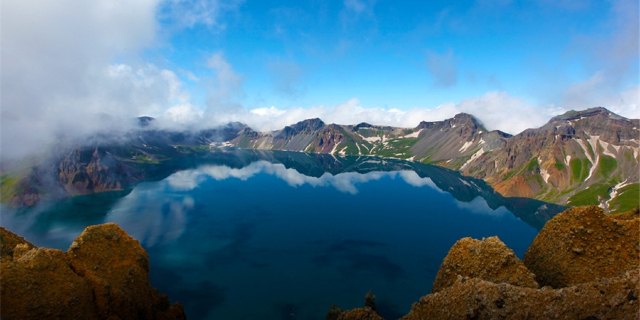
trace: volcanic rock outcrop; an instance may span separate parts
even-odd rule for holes
[[[74,241],[67,252],[54,249],[38,248],[5,229],[0,228],[0,254],[2,259],[1,270],[2,279],[1,283],[0,316],[5,320],[16,319],[185,319],[184,313],[181,305],[175,304],[171,305],[166,296],[161,295],[151,287],[148,279],[149,265],[147,254],[137,241],[129,236],[117,225],[109,223],[89,227]]]
[[[606,216],[598,207],[579,207],[569,209],[555,217],[546,224],[525,255],[524,264],[496,237],[479,240],[464,238],[457,242],[444,260],[433,287],[433,293],[426,295],[414,304],[403,320],[433,319],[640,319],[640,306],[638,299],[640,292],[640,234],[640,219],[637,212],[621,215],[622,219]],[[354,316],[359,313],[342,312],[339,319],[361,319]],[[538,288],[537,283],[544,287]]]
[[[596,207],[579,207],[569,209],[546,223],[527,251],[524,261],[528,268],[535,273],[540,284],[558,288],[615,276],[622,274],[627,270],[640,268],[640,253],[639,249],[640,233],[640,219],[623,220],[611,218],[603,213],[603,209]]]
[[[374,310],[368,307],[362,307],[343,312],[338,314],[336,318],[327,317],[327,320],[334,320],[332,319],[339,320],[383,320],[383,318],[377,314]]]
[[[420,299],[403,319],[407,320],[428,319],[638,319],[638,280],[640,276],[638,270],[628,272],[621,276],[559,289],[544,288],[540,289],[521,287],[503,283],[499,284],[476,278],[465,278],[440,292],[428,295]]]
[[[478,240],[466,237],[457,241],[451,249],[441,265],[433,285],[432,291],[436,292],[450,286],[456,282],[459,276],[477,278],[496,283],[506,283],[518,286],[525,287],[537,288],[538,284],[536,283],[534,274],[530,272],[516,256],[513,251],[506,246],[498,237],[492,237],[482,240]]]

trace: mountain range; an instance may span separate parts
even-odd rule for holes
[[[574,205],[597,205],[612,211],[624,210],[638,205],[639,193],[639,167],[640,120],[624,118],[604,108],[594,108],[581,111],[571,111],[553,118],[541,128],[528,129],[514,136],[497,130],[489,131],[472,115],[461,113],[450,119],[434,122],[422,122],[414,128],[398,128],[372,125],[365,123],[354,125],[326,124],[319,119],[306,120],[273,132],[259,133],[249,128],[243,128],[237,137],[227,142],[231,145],[243,148],[299,151],[347,155],[372,155],[397,158],[438,165],[459,171],[465,175],[483,179],[502,195],[534,198],[560,204]]]
[[[230,123],[222,127],[197,131],[167,131],[155,127],[153,117],[139,117],[139,128],[118,139],[98,138],[60,152],[41,164],[20,173],[1,173],[2,201],[20,205],[33,205],[46,192],[51,194],[51,184],[58,187],[54,193],[71,195],[123,189],[143,179],[161,178],[168,168],[180,169],[188,158],[196,154],[205,154],[214,149],[232,148],[291,151],[339,156],[374,156],[400,159],[439,166],[458,171],[465,175],[484,180],[503,196],[532,198],[563,205],[597,205],[611,212],[624,211],[638,206],[640,191],[640,120],[624,118],[604,108],[594,108],[581,111],[571,111],[553,118],[542,127],[526,130],[514,136],[497,130],[489,131],[474,116],[462,113],[442,121],[419,123],[415,128],[401,128],[363,123],[352,125],[328,124],[319,119],[308,119],[275,131],[259,132],[241,123]]]

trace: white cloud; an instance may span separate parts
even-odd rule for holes
[[[185,231],[188,218],[188,212],[193,209],[195,201],[191,196],[171,195],[167,196],[158,190],[158,186],[153,186],[150,188],[136,188],[129,194],[118,202],[115,207],[111,209],[105,218],[105,221],[114,222],[121,226],[132,236],[142,242],[145,246],[152,247],[159,244],[170,243],[180,237]],[[137,212],[134,216],[130,212]],[[160,199],[157,197],[161,195]]]
[[[525,129],[538,127],[544,124],[554,115],[553,110],[536,107],[521,99],[509,95],[505,92],[488,92],[482,96],[475,98],[465,100],[455,106],[457,109],[475,116],[483,122],[489,130],[498,129],[510,133],[515,134],[519,133]]]
[[[132,60],[140,50],[153,44],[158,27],[155,14],[159,2],[155,0],[145,0],[130,2],[103,0],[77,2],[72,0],[48,1],[22,0],[8,0],[2,2],[1,55],[0,103],[2,107],[0,129],[2,159],[14,159],[37,152],[44,152],[65,139],[77,137],[99,130],[108,130],[116,132],[126,124],[133,124],[135,116],[164,109],[186,98],[174,73],[148,64],[128,63],[113,63],[117,57],[120,61]]]
[[[426,177],[425,178],[421,177],[414,171],[400,171],[398,174],[406,183],[415,187],[422,187],[427,186],[439,192],[443,192],[430,178]]]
[[[465,100],[458,103],[451,103],[443,104],[434,108],[416,108],[405,110],[394,108],[363,107],[358,99],[353,98],[341,104],[332,107],[320,106],[306,108],[300,107],[281,109],[273,106],[268,108],[263,107],[247,110],[240,110],[230,113],[219,113],[214,117],[215,123],[220,124],[232,121],[240,121],[259,131],[276,130],[302,120],[317,117],[328,123],[347,124],[356,124],[362,122],[378,125],[386,125],[402,127],[415,127],[422,121],[437,121],[450,118],[459,113],[464,112],[476,116],[490,130],[497,129],[514,134],[528,128],[541,126],[553,116],[564,111],[563,109],[537,108],[518,98],[511,96],[504,92],[489,92],[481,96]]]
[[[477,214],[498,217],[509,215],[512,215],[503,205],[495,209],[490,208],[487,202],[484,198],[478,196],[469,202],[455,201],[457,207],[468,211]]]
[[[207,108],[206,117],[215,117],[220,114],[235,112],[241,109],[241,105],[237,101],[243,94],[242,86],[243,84],[243,77],[235,71],[230,63],[226,59],[222,52],[216,52],[210,56],[207,62],[207,66],[212,70],[214,74],[208,87]]]
[[[562,105],[572,109],[581,109],[596,106],[600,106],[632,113],[622,115],[638,118],[637,107],[640,102],[640,98],[629,94],[638,84],[640,77],[638,54],[640,46],[640,9],[638,0],[621,0],[611,2],[610,12],[603,14],[604,18],[600,22],[607,35],[582,35],[577,37],[569,48],[581,55],[586,55],[585,71],[591,75],[586,79],[562,86],[563,90],[558,99]],[[566,1],[572,3],[576,1]]]
[[[611,102],[610,104],[603,104],[606,105],[612,105],[611,110],[617,113],[626,117],[636,119],[640,119],[640,85],[636,85],[629,88],[621,92],[616,100]]]
[[[268,108],[256,108],[249,111],[254,114],[259,116],[268,117],[281,116],[285,114],[286,112],[285,110],[281,110],[273,106],[272,106]]]
[[[171,107],[165,111],[160,120],[165,119],[170,121],[161,121],[164,126],[171,127],[176,127],[178,128],[191,125],[196,124],[201,121],[204,114],[202,110],[194,106],[189,103],[184,103]]]

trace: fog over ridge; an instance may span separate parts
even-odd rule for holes
[[[612,7],[612,27],[622,30],[617,37],[601,42],[585,42],[581,49],[596,52],[602,43],[612,49],[612,56],[598,57],[593,74],[584,81],[564,88],[564,94],[553,97],[557,104],[542,104],[498,88],[438,105],[394,106],[364,104],[356,95],[342,96],[342,102],[330,105],[301,103],[282,107],[267,102],[249,103],[245,98],[252,95],[243,84],[252,74],[243,74],[230,62],[229,53],[222,50],[205,53],[201,67],[211,73],[209,78],[200,78],[161,57],[150,56],[146,51],[169,45],[168,40],[178,31],[201,25],[214,32],[224,32],[226,15],[239,9],[240,1],[207,1],[149,0],[126,2],[99,0],[80,3],[70,0],[47,2],[31,0],[8,0],[2,2],[0,72],[0,161],[18,161],[26,157],[44,154],[98,137],[118,138],[138,127],[136,117],[145,115],[157,118],[157,129],[200,131],[238,120],[259,131],[275,130],[302,120],[317,117],[328,123],[347,124],[367,123],[403,127],[414,127],[421,121],[443,120],[463,111],[476,116],[489,130],[496,129],[515,134],[525,129],[542,125],[552,117],[567,110],[603,106],[627,118],[640,118],[640,85],[620,86],[614,75],[627,69],[637,50],[637,20],[633,10],[638,8],[634,1],[619,1]],[[305,76],[299,65],[278,59],[270,61],[274,73],[290,70],[292,79],[274,79],[280,91],[299,91],[294,80]],[[205,98],[198,97],[193,87],[205,88]],[[444,50],[447,61],[454,63],[455,53]],[[371,8],[361,8],[358,13],[375,14]],[[452,74],[443,84],[455,84]],[[304,87],[307,93],[315,88]]]

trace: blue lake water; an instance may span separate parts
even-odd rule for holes
[[[130,190],[77,197],[18,212],[3,208],[1,224],[38,245],[65,249],[86,225],[114,221],[142,243],[150,255],[152,284],[172,300],[183,303],[189,319],[323,319],[329,307],[334,304],[346,308],[361,306],[368,290],[375,293],[380,312],[391,319],[406,313],[413,302],[429,292],[440,264],[452,244],[461,237],[479,238],[497,235],[521,257],[543,223],[561,208],[533,200],[502,198],[479,180],[464,177],[446,169],[395,160],[384,160],[373,158],[339,158],[323,155],[277,152],[235,151],[211,155],[183,170],[166,173],[166,177],[161,180],[141,182]]]

